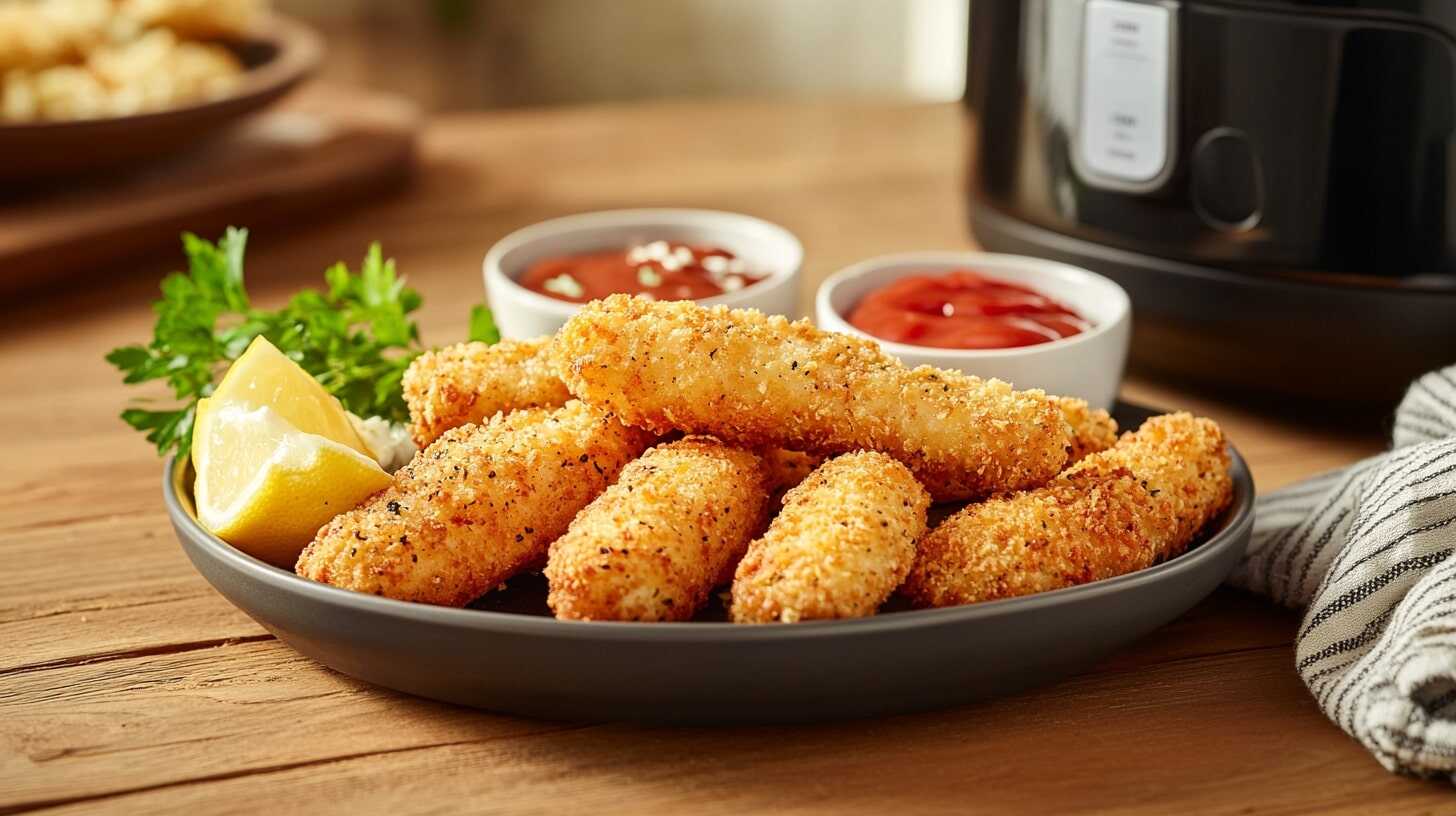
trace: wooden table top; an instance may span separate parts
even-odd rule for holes
[[[1298,615],[1236,591],[1221,590],[1186,616],[1083,674],[1054,686],[954,710],[816,727],[685,729],[527,721],[408,697],[351,680],[297,655],[217,595],[189,565],[169,528],[160,497],[161,465],[145,442],[115,417],[129,393],[101,357],[112,346],[149,337],[157,277],[180,264],[180,250],[97,273],[89,284],[5,304],[0,352],[0,422],[12,432],[0,485],[7,509],[0,522],[0,814],[48,808],[60,812],[488,812],[922,813],[973,809],[1030,811],[1419,813],[1450,806],[1448,787],[1392,776],[1319,713],[1295,673],[1291,642]],[[378,238],[427,300],[420,319],[429,344],[453,342],[465,334],[468,304],[481,299],[480,260],[491,243],[515,227],[570,212],[641,205],[700,206],[749,212],[781,223],[801,236],[808,255],[800,306],[807,310],[814,284],[840,265],[881,252],[970,246],[962,188],[965,124],[957,106],[720,102],[441,116],[423,133],[421,174],[409,192],[340,214],[321,213],[317,225],[254,232],[248,277],[255,299],[271,305]],[[1197,410],[1221,421],[1266,490],[1378,450],[1379,437],[1242,408],[1235,401],[1132,380],[1124,393],[1135,400]]]

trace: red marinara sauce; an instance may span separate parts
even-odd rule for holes
[[[661,300],[684,300],[705,298],[737,290],[761,281],[764,276],[750,273],[743,260],[727,250],[716,247],[655,241],[624,249],[600,251],[549,258],[538,262],[529,268],[520,280],[520,284],[533,291],[564,301],[582,303],[617,293],[644,295]]]
[[[939,275],[920,275],[905,277],[867,295],[853,308],[848,319],[854,327],[881,339],[917,346],[956,349],[997,349],[1036,345],[1075,335],[1091,328],[1091,324],[1071,309],[1030,288],[989,278],[966,269]]]

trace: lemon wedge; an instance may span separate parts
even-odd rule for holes
[[[255,407],[267,406],[298,431],[324,437],[372,458],[378,458],[356,430],[343,406],[308,373],[263,337],[259,335],[231,366],[211,396],[215,403],[241,403]]]
[[[239,400],[202,399],[198,405],[191,454],[197,474],[194,490],[199,521],[215,535],[252,556],[291,570],[301,550],[325,523],[391,483],[391,479],[370,455],[328,436],[304,431],[285,417],[284,409],[313,420],[318,418],[302,401],[281,393],[283,409]]]

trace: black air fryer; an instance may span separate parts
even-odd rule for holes
[[[973,0],[968,97],[976,132],[971,179],[972,231],[987,249],[1057,258],[1113,277],[1131,293],[1135,308],[1134,361],[1145,369],[1185,375],[1216,383],[1351,400],[1388,399],[1417,374],[1456,359],[1456,0]]]

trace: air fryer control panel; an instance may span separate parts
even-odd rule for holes
[[[1144,189],[1162,180],[1170,166],[1169,116],[1172,109],[1170,74],[1176,66],[1172,54],[1174,9],[1168,5],[1131,2],[1124,0],[1087,0],[1084,14],[1081,59],[1082,82],[1076,147],[1077,167],[1089,184],[1117,189]]]
[[[1193,263],[1249,271],[1332,273],[1434,281],[1437,286],[1456,285],[1456,35],[1434,16],[1363,14],[1361,0],[1306,5],[1248,0],[976,0],[973,13],[968,99],[980,121],[974,176],[978,204],[1030,224],[1105,246]]]

